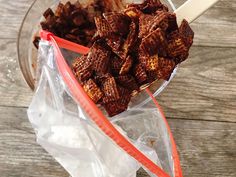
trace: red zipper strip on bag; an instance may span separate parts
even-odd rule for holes
[[[164,122],[167,128],[167,130],[169,134],[170,139],[172,147],[172,155],[174,163],[174,171],[175,177],[183,177],[182,171],[180,163],[179,156],[177,151],[177,147],[173,136],[171,130],[164,113],[161,107],[154,96],[153,95],[151,91],[147,88],[146,91],[148,95],[149,95],[159,111]]]
[[[170,176],[141,152],[120,133],[103,114],[93,101],[90,99],[76,79],[70,68],[66,62],[62,54],[58,45],[59,44],[61,48],[64,48],[82,54],[88,54],[89,48],[79,45],[57,37],[50,33],[45,31],[41,31],[40,34],[42,39],[49,41],[54,48],[55,55],[58,68],[60,73],[69,89],[71,93],[76,99],[87,114],[107,136],[108,136],[119,146],[126,152],[154,174],[160,177],[168,177]],[[164,117],[170,136],[172,145],[172,149],[175,166],[176,177],[182,177],[182,173],[181,170],[178,156],[175,144],[167,122]],[[159,110],[159,107],[156,100],[154,102]],[[156,99],[153,97],[152,95],[152,99]],[[150,91],[146,92],[151,93]],[[164,116],[164,114],[161,115]]]
[[[87,54],[89,50],[90,49],[86,47],[81,45],[76,44],[67,40],[60,38],[56,36],[53,36],[53,37],[57,43],[58,44],[60,45],[60,48],[69,49],[71,51],[82,54],[83,55]]]

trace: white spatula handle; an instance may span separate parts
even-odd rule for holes
[[[219,0],[189,0],[187,1],[175,11],[175,12],[177,16],[177,21],[179,25],[181,23],[183,19],[185,19],[190,23],[194,21],[196,19],[208,9],[218,1]]]

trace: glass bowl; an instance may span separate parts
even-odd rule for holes
[[[34,46],[32,42],[35,36],[40,29],[40,21],[42,21],[44,11],[50,7],[53,9],[61,1],[57,0],[35,0],[32,4],[27,12],[23,21],[19,32],[17,46],[18,54],[18,58],[19,64],[25,80],[31,89],[34,90],[35,86],[36,79],[37,57],[37,50]],[[156,96],[162,92],[173,78],[176,74],[177,68],[176,68],[168,81],[159,80],[154,83],[149,87],[154,96]],[[142,93],[134,97],[131,106],[140,107],[147,103],[151,100],[149,96]],[[162,2],[166,4],[172,12],[175,8],[171,0],[162,0]],[[140,2],[140,0],[127,0],[130,2],[136,1]],[[87,2],[84,0],[79,0],[83,2]],[[65,3],[68,0],[64,0]]]

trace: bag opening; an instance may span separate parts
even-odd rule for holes
[[[56,60],[57,66],[62,77],[64,81],[67,85],[71,93],[84,110],[89,116],[104,133],[108,136],[119,146],[127,153],[134,158],[154,174],[160,177],[169,177],[169,175],[153,162],[124,137],[112,124],[102,112],[96,105],[88,96],[83,89],[76,79],[70,67],[69,67],[62,54],[60,48],[64,48],[65,49],[70,50],[79,54],[88,54],[89,48],[82,46],[55,36],[51,33],[44,31],[40,32],[41,39],[48,41],[53,46]],[[182,177],[182,172],[178,155],[175,142],[169,126],[167,121],[161,108],[157,101],[149,89],[146,89],[146,93],[150,96],[155,105],[161,114],[161,116],[165,123],[167,128],[172,146],[172,153],[174,164],[174,173],[175,177]]]

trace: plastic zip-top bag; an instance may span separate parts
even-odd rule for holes
[[[69,60],[76,56],[87,53],[89,49],[79,45],[54,36],[52,33],[41,31],[41,41],[39,47],[38,73],[39,77],[38,84],[33,100],[28,111],[28,116],[31,123],[35,130],[37,138],[37,142],[43,147],[74,177],[135,177],[138,170],[143,167],[150,176],[167,177],[171,176],[176,177],[181,177],[182,175],[180,164],[174,140],[167,122],[161,109],[150,90],[147,89],[141,93],[148,95],[153,101],[146,106],[130,107],[128,110],[114,117],[110,118],[90,99],[76,79],[71,69]]]
[[[40,34],[41,39],[39,44],[37,70],[37,85],[33,99],[28,111],[28,117],[35,131],[38,143],[56,159],[68,172],[73,177],[135,177],[138,170],[142,167],[150,176],[167,177],[182,177],[182,173],[179,159],[175,143],[167,121],[155,97],[159,93],[163,90],[169,81],[158,81],[131,99],[128,109],[124,112],[110,118],[101,106],[95,104],[85,91],[78,81],[72,70],[72,61],[89,52],[89,48],[77,44],[58,37],[49,32],[41,31]],[[121,10],[128,1],[114,1],[106,0],[107,5],[116,10]],[[172,78],[176,71],[175,69],[170,77]]]
[[[197,0],[189,0],[176,10],[171,0],[166,0],[175,12],[171,13],[166,5],[162,4],[160,0],[106,0],[102,1],[86,0],[77,1],[71,0],[64,5],[60,3],[55,13],[49,8],[43,14],[46,20],[41,22],[42,29],[55,33],[57,35],[41,30],[38,52],[37,75],[37,85],[33,99],[28,110],[28,117],[35,131],[38,143],[56,159],[68,172],[73,177],[135,177],[138,170],[142,167],[150,176],[167,177],[183,177],[175,142],[168,123],[160,106],[155,98],[166,86],[175,74],[177,65],[188,58],[190,48],[193,43],[194,33],[189,24],[218,0],[206,1],[196,8]],[[81,71],[73,66],[72,62],[75,58],[77,63],[85,61],[80,59],[93,55],[94,59],[89,61],[108,67],[102,60],[97,61],[101,55],[88,48],[75,43],[84,45],[95,44],[99,40],[103,41],[113,55],[101,58],[109,60],[115,57],[123,59],[121,68],[117,69],[120,77],[127,73],[135,77],[134,83],[139,82],[137,90],[133,89],[128,85],[116,86],[119,97],[106,103],[102,96],[109,96],[113,93],[103,85],[110,85],[111,81],[105,84],[95,79],[98,73],[95,69],[98,64],[93,64],[92,71],[87,79],[94,79],[94,85],[103,89],[97,102],[91,99],[91,95],[86,93],[92,86],[82,81],[76,74]],[[131,101],[124,106],[117,104],[124,100],[120,94],[123,87],[130,87],[130,91],[138,91]],[[118,110],[113,118],[108,116],[111,112],[105,107],[107,112],[94,102],[104,104],[112,102],[111,109],[116,106],[123,111]],[[86,4],[82,16],[76,16],[83,8],[80,4]],[[94,27],[93,31],[85,31],[83,27],[91,28],[90,24]],[[39,38],[35,37],[34,43],[37,48]],[[108,76],[114,68],[106,68]],[[90,23],[81,25],[81,20]],[[129,92],[128,97],[134,96],[133,92]],[[122,74],[123,65],[127,72]],[[111,79],[116,82],[117,74]],[[75,42],[65,41],[62,37]],[[91,87],[84,90],[84,85]],[[75,2],[75,6],[71,6],[71,2]],[[127,27],[126,16],[129,22]],[[86,14],[89,18],[83,18]],[[146,73],[146,79],[142,78]],[[58,3],[57,0],[52,4]],[[194,11],[188,11],[194,8]],[[146,68],[142,70],[145,64]]]

